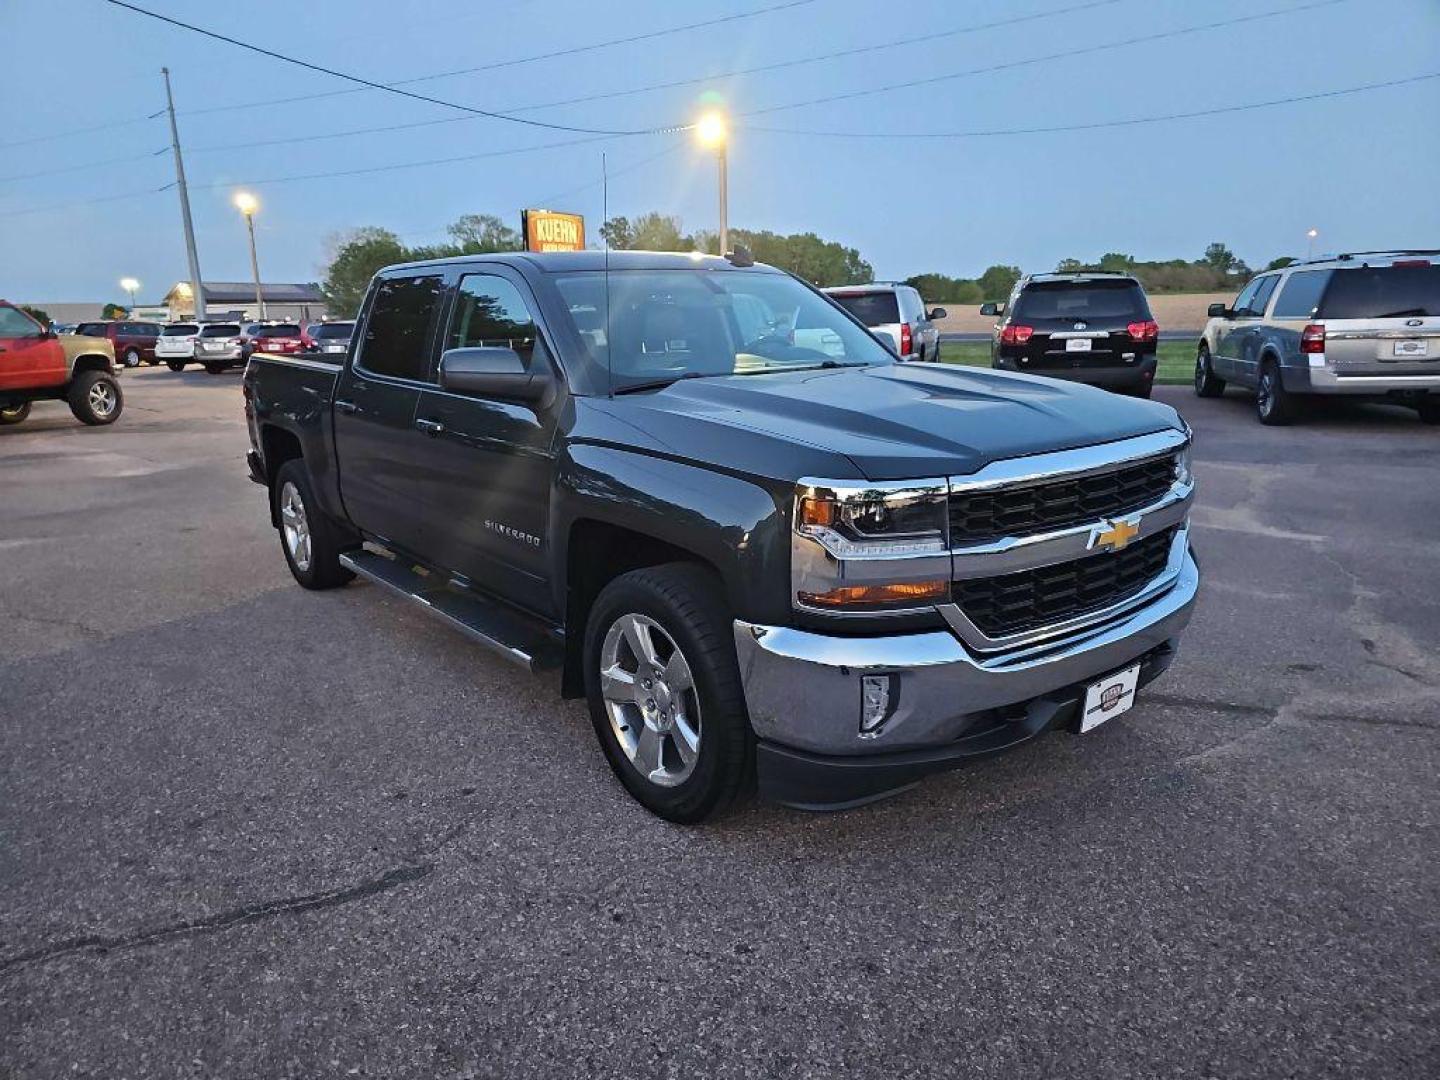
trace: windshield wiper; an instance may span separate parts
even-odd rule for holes
[[[827,360],[822,362],[812,364],[780,365],[744,371],[735,371],[736,375],[757,375],[787,372],[860,367],[871,366],[864,362],[841,362],[833,360]]]
[[[679,381],[709,377],[710,373],[692,372],[681,373],[677,375],[634,383],[612,390],[614,396],[652,390],[662,389]]]

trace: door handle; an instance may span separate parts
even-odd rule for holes
[[[339,411],[349,414],[355,413],[359,411],[359,407],[351,401],[339,399],[335,399],[333,403],[335,408]]]
[[[415,427],[433,437],[439,435],[445,431],[445,426],[440,422],[434,420],[424,419],[418,419],[414,421]]]

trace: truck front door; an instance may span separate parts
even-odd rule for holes
[[[536,613],[553,614],[547,563],[551,542],[548,530],[556,408],[554,402],[532,403],[450,392],[433,385],[422,391],[415,423],[425,434],[413,451],[426,505],[428,556],[445,569],[456,572],[485,589]],[[533,313],[535,306],[523,278],[510,268],[496,264],[460,274],[439,350],[478,347],[513,348],[527,367],[553,364]]]
[[[421,437],[415,426],[416,409],[431,367],[432,338],[445,288],[442,274],[417,274],[389,274],[376,283],[350,360],[338,380],[333,406],[335,450],[341,498],[349,519],[368,535],[416,555],[427,555],[416,451]]]
[[[63,386],[67,380],[66,362],[63,346],[36,321],[19,309],[6,305],[0,307],[0,391],[38,389]]]

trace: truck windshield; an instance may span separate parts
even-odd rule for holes
[[[1427,265],[1375,267],[1336,270],[1320,307],[1320,317],[1326,319],[1390,318],[1440,316],[1440,266]]]
[[[590,370],[583,382],[596,392],[688,377],[757,374],[823,366],[887,364],[894,358],[865,330],[809,288],[787,275],[766,272],[690,270],[612,270],[607,288],[605,273],[592,271],[559,275],[555,282],[576,333],[586,347]]]

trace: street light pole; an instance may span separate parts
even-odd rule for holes
[[[721,256],[725,255],[729,248],[728,239],[728,170],[726,145],[722,143],[719,148],[717,156],[718,161],[719,221],[719,246]]]
[[[260,277],[253,219],[258,203],[254,196],[241,191],[235,198],[235,204],[241,211],[245,219],[247,226],[252,274],[260,320],[267,319],[267,314]]]
[[[120,286],[130,295],[130,308],[132,315],[136,304],[136,294],[141,284],[131,276],[120,280]]]
[[[1308,245],[1307,261],[1313,261],[1314,242],[1318,234],[1318,229],[1312,228],[1307,231]]]

